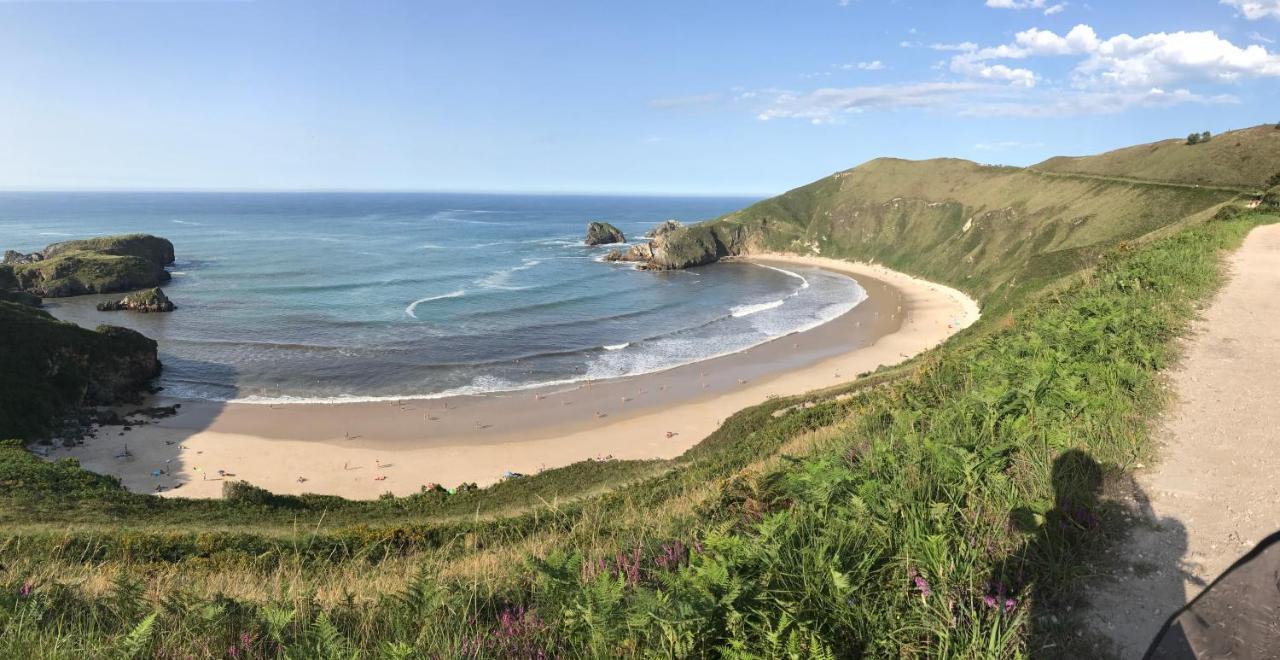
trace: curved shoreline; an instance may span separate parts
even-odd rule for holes
[[[849,276],[863,294],[851,307],[829,318],[815,321],[780,334],[764,338],[755,343],[723,352],[698,357],[687,361],[614,376],[596,377],[582,375],[547,381],[522,384],[499,389],[468,391],[473,387],[468,386],[432,393],[393,395],[341,395],[334,397],[313,397],[286,395],[271,397],[252,396],[230,399],[216,399],[171,397],[185,401],[213,401],[224,404],[279,406],[308,405],[337,405],[430,402],[435,400],[474,397],[502,396],[576,386],[586,383],[596,383],[648,376],[719,359],[748,351],[795,334],[806,332],[836,320],[867,300],[866,293],[856,279]],[[778,300],[756,305],[741,305],[732,307],[727,315],[710,321],[707,325],[731,316],[739,318],[751,315],[756,311],[736,314],[735,310],[760,306],[762,311],[781,305],[788,299],[811,285],[801,274],[773,266],[748,260],[739,260],[780,272],[802,281],[802,286]],[[593,350],[616,351],[654,338],[650,337],[612,345],[601,345]],[[582,351],[575,349],[565,353],[577,353]],[[670,333],[657,337],[670,337]],[[729,258],[724,261],[735,261]]]
[[[676,457],[709,435],[728,415],[777,395],[795,395],[853,380],[858,374],[900,362],[939,343],[978,319],[978,304],[959,291],[881,267],[818,257],[760,254],[745,260],[814,266],[854,277],[868,297],[848,312],[824,324],[737,352],[648,374],[508,393],[398,402],[271,405],[184,401],[181,414],[118,436],[105,435],[76,448],[52,452],[50,458],[77,457],[86,469],[117,476],[132,490],[152,493],[159,484],[167,496],[220,497],[222,480],[217,471],[278,493],[321,493],[366,500],[386,493],[411,494],[425,484],[494,483],[506,472],[531,473],[592,458],[647,459]],[[116,459],[126,441],[132,459]]]

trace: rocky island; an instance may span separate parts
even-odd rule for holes
[[[625,243],[626,239],[623,233],[616,227],[610,223],[599,221],[593,221],[588,224],[587,233],[585,240],[585,244],[590,246],[620,243]]]
[[[746,254],[763,245],[760,234],[746,225],[722,222],[702,223],[687,227],[674,220],[667,220],[650,230],[646,235],[653,238],[649,242],[632,246],[625,251],[615,249],[605,256],[605,261],[637,263],[639,268],[646,270],[675,270],[710,264],[724,257]]]
[[[174,263],[173,244],[166,239],[144,234],[131,234],[70,241],[52,244],[41,251],[25,254],[10,250],[5,252],[0,268],[0,290],[21,291],[38,297],[61,297],[93,293],[123,292],[152,287],[171,279],[165,267]]]

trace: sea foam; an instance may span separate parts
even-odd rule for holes
[[[442,299],[461,297],[466,294],[466,290],[459,290],[435,296],[431,296],[416,300],[409,304],[405,310],[406,315],[416,319],[417,317],[415,311],[418,306],[424,303]]]

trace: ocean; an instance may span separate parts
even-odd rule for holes
[[[116,233],[146,232],[171,239],[178,254],[166,292],[179,308],[169,315],[95,311],[93,304],[111,295],[46,300],[53,315],[88,326],[107,323],[133,328],[157,340],[165,368],[160,384],[170,396],[259,403],[361,401],[496,392],[650,372],[742,350],[780,336],[819,325],[851,309],[866,296],[853,279],[817,269],[728,263],[675,272],[647,272],[601,260],[611,247],[582,245],[588,220],[610,221],[636,243],[650,227],[670,217],[695,223],[755,202],[741,198],[361,193],[1,193],[0,198],[0,249],[36,250],[57,241]]]

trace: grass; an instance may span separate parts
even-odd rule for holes
[[[1235,191],[1049,175],[1026,169],[983,166],[954,158],[923,161],[878,159],[715,220],[748,236],[741,245],[879,263],[962,289],[981,301],[988,315],[1001,315],[1047,285],[1087,267],[1119,241],[1134,241],[1170,224],[1199,222],[1239,195]]]
[[[164,267],[174,261],[173,246],[168,240],[143,234],[131,234],[57,243],[47,247],[42,260],[8,267],[19,288],[42,297],[58,297],[91,293],[120,292],[152,287],[169,279]],[[6,275],[0,274],[0,289],[5,288]]]
[[[1155,239],[1096,246],[1096,266],[1033,295],[926,357],[802,408],[796,399],[774,401],[738,414],[713,436],[676,461],[594,465],[460,496],[361,502],[251,495],[242,502],[171,504],[125,493],[69,464],[42,467],[0,450],[0,502],[9,532],[0,550],[0,649],[4,655],[195,657],[594,657],[602,656],[987,657],[1099,655],[1102,650],[1061,644],[1079,628],[1080,589],[1121,522],[1099,491],[1152,451],[1147,423],[1164,402],[1159,373],[1175,358],[1176,340],[1221,280],[1220,257],[1253,227],[1276,217],[1248,214],[1189,226]],[[606,492],[503,515],[571,480],[571,487]],[[208,531],[187,534],[166,529],[183,520]]]
[[[1213,137],[1210,141],[1189,146],[1183,137],[1121,149],[1094,156],[1053,158],[1032,168],[1041,171],[1085,174],[1098,176],[1132,178],[1181,184],[1238,188],[1249,192],[1267,187],[1268,178],[1280,171],[1280,132],[1273,123],[1227,132]]]

